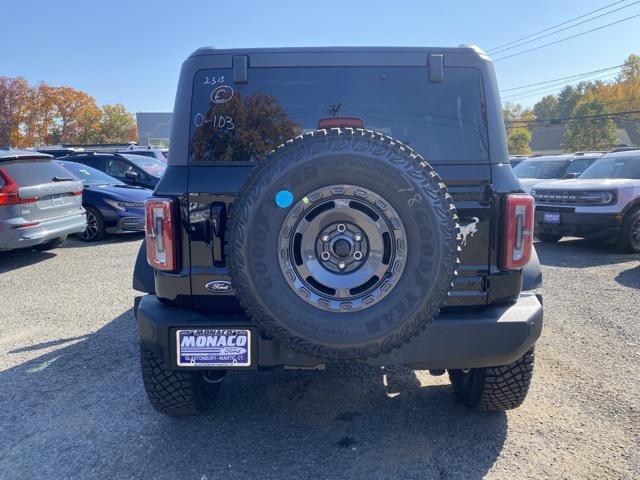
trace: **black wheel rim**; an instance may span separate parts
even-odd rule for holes
[[[91,212],[87,210],[86,214],[87,224],[86,228],[80,235],[83,240],[92,240],[98,235],[99,231],[99,226],[97,217]]]
[[[636,218],[631,227],[631,243],[632,247],[636,250],[640,250],[640,217]]]
[[[341,312],[360,310],[370,307],[385,298],[397,284],[404,270],[407,252],[406,232],[395,209],[379,195],[367,189],[352,185],[331,185],[317,190],[304,197],[291,208],[284,221],[280,234],[278,255],[280,267],[288,283],[295,293],[306,302],[321,310]]]

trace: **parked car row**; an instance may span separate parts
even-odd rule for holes
[[[96,241],[108,234],[144,231],[144,200],[152,195],[152,189],[156,184],[167,166],[154,158],[127,154],[96,154],[92,152],[78,152],[55,159],[50,155],[41,152],[9,149],[0,151],[0,250],[27,248],[46,250],[57,247],[71,234],[85,241]],[[110,176],[106,172],[112,172],[119,177]],[[91,167],[90,162],[99,168]]]
[[[522,184],[524,190],[529,191],[535,200],[535,234],[542,242],[557,242],[564,236],[575,236],[600,240],[616,244],[620,251],[640,254],[640,149],[620,149],[603,155],[589,154],[532,158],[523,162],[514,169]]]

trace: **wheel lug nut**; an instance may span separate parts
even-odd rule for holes
[[[321,257],[324,261],[328,261],[330,257],[330,253],[326,251],[325,251],[321,253]]]
[[[354,240],[357,241],[361,241],[362,239],[362,235],[358,233],[356,233],[354,237]]]
[[[346,268],[346,263],[344,262],[339,262],[338,265],[339,269],[343,269]]]
[[[346,225],[342,224],[338,224],[337,229],[338,232],[342,233],[346,231]]]
[[[358,251],[355,251],[353,255],[354,259],[358,261],[362,259],[363,257],[363,256],[362,252]]]
[[[321,238],[322,242],[328,242],[330,240],[330,236],[328,234],[324,234]]]

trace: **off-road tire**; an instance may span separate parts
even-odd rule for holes
[[[636,208],[628,212],[623,219],[617,240],[617,248],[624,253],[640,253],[640,241],[634,240],[633,235],[638,233],[638,228],[640,228],[640,207],[636,207]]]
[[[67,236],[55,238],[41,244],[37,245],[32,248],[35,250],[42,251],[46,251],[54,249],[58,247],[63,244],[67,240]]]
[[[387,353],[409,341],[431,322],[454,284],[458,262],[460,235],[457,215],[452,199],[440,177],[422,157],[407,146],[381,133],[360,129],[337,128],[306,133],[288,141],[259,162],[241,189],[231,211],[227,242],[230,253],[230,267],[238,298],[247,314],[262,328],[296,350],[321,358],[337,361],[359,360]],[[361,310],[350,312],[328,312],[305,303],[291,287],[279,264],[278,234],[289,211],[275,204],[274,195],[283,189],[291,190],[298,201],[305,201],[312,192],[329,185],[350,183],[378,194],[394,207],[407,233],[408,254],[403,273],[393,290],[381,301]],[[411,199],[421,195],[421,204],[412,204]]]
[[[144,347],[140,347],[140,361],[144,386],[150,402],[155,410],[163,414],[174,416],[191,416],[205,413],[219,393],[220,382],[214,383],[206,382],[201,372],[187,372],[173,371],[166,368],[163,358]]]
[[[562,238],[562,235],[557,234],[547,233],[539,232],[541,233],[536,233],[535,235],[541,242],[546,243],[555,243],[559,242]]]
[[[472,369],[467,371],[461,370],[449,370],[449,375],[456,397],[467,407],[481,411],[502,411],[517,408],[523,403],[527,394],[533,374],[534,362],[534,349],[532,348],[520,358],[511,364],[502,366]]]

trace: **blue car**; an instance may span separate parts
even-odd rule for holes
[[[83,195],[83,205],[86,210],[87,224],[85,231],[77,235],[80,239],[88,242],[100,240],[107,234],[115,234],[144,231],[145,216],[144,201],[153,194],[151,189],[126,184],[98,170],[86,165],[78,163],[58,160],[57,162],[67,170],[75,177],[82,180],[84,184]]]

